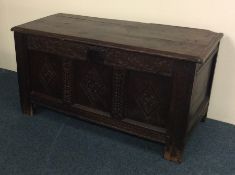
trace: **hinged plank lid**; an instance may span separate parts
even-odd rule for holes
[[[208,57],[217,46],[223,34],[213,32],[208,30],[188,28],[157,24],[134,22],[118,20],[89,17],[76,15],[62,14],[60,13],[43,18],[21,25],[12,28],[13,31],[18,32],[41,35],[51,37],[55,37],[60,39],[84,42],[92,44],[96,44],[104,46],[113,47],[140,52],[169,57],[173,58],[201,63],[205,62]]]

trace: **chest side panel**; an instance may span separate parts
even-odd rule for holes
[[[210,95],[213,78],[214,72],[213,72],[215,67],[218,50],[219,49],[216,49],[207,61],[207,62],[202,65],[198,65],[196,70],[193,88],[192,93],[190,109],[188,125],[188,131],[190,131],[197,121],[204,115],[206,115],[207,109],[208,111],[209,101]]]

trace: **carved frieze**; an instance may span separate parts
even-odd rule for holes
[[[85,45],[71,42],[68,42],[61,40],[50,38],[38,37],[32,36],[28,36],[27,42],[28,44],[28,48],[32,50],[35,50],[50,53],[71,58],[75,58],[83,60],[85,60],[87,52],[87,48]]]
[[[107,53],[106,54],[105,62],[106,64],[120,67],[133,70],[139,71],[143,71],[153,73],[159,73],[164,74],[170,76],[172,71],[172,63],[169,59],[151,55],[138,53],[134,52],[116,49],[108,49]]]

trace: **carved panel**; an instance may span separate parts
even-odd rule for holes
[[[166,123],[169,108],[171,91],[171,78],[155,74],[143,74],[140,72],[130,71],[128,78],[127,99],[127,110],[125,114],[125,118],[157,126],[164,128]]]
[[[127,72],[125,69],[115,68],[113,70],[113,78],[112,99],[112,116],[116,118],[122,118],[124,114],[124,107],[125,101],[124,103],[125,93],[125,87]]]
[[[30,70],[31,86],[33,91],[49,95],[49,96],[57,98],[62,99],[62,86],[63,83],[62,78],[62,63],[61,58],[54,55],[42,53],[42,52],[35,51],[31,51],[29,52],[30,64]]]
[[[103,97],[106,91],[107,91],[102,79],[98,71],[93,67],[92,69],[88,70],[86,75],[83,78],[80,83],[80,85],[83,90],[83,91],[87,96],[91,104],[93,104],[97,102],[101,103],[104,107],[107,107],[107,105]]]
[[[50,63],[46,57],[46,55],[43,60],[44,60],[44,61],[40,69],[39,76],[39,80],[44,88],[45,88],[46,91],[50,91],[49,90],[54,88],[55,86],[55,81],[54,81],[56,77],[56,71],[55,71],[53,63]]]
[[[151,112],[152,114],[155,110],[157,111],[159,110],[160,100],[160,93],[159,89],[154,88],[151,81],[150,83],[150,81],[145,84],[144,90],[140,91],[138,96],[136,96],[136,101],[139,106],[140,110],[141,108],[144,114],[144,119],[147,121],[151,119]],[[159,117],[158,115],[157,117]]]
[[[93,109],[97,109],[104,112],[111,112],[111,105],[112,100],[111,96],[112,84],[112,68],[108,67],[105,66],[101,64],[97,64],[83,61],[75,61],[73,65],[77,68],[72,71],[74,72],[74,76],[73,81],[74,81],[73,90],[73,102],[76,104],[83,105],[81,106],[86,106]]]

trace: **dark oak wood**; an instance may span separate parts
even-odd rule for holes
[[[190,28],[172,26],[157,24],[149,24],[137,22],[132,22],[119,20],[105,19],[83,16],[63,14],[56,14],[18,26],[13,28],[14,31],[25,33],[38,34],[48,36],[60,37],[62,39],[84,42],[105,46],[125,49],[126,50],[132,50],[138,52],[142,52],[167,56],[168,57],[173,57],[179,59],[183,59],[198,62],[205,62],[210,53],[217,44],[222,36],[223,35],[206,30],[202,30]]]
[[[184,148],[191,131],[198,121],[206,119],[220,39],[223,34],[201,29],[196,29],[172,26],[106,19],[64,14],[56,14],[12,28],[15,34],[15,43],[18,75],[22,112],[29,115],[33,115],[33,105],[37,104],[78,117],[82,119],[126,132],[141,137],[166,144],[164,154],[165,159],[181,163]]]
[[[31,116],[33,115],[33,108],[32,104],[30,100],[30,91],[31,87],[30,78],[29,65],[26,63],[29,62],[29,56],[28,58],[27,48],[26,44],[27,44],[25,35],[19,33],[15,33],[14,37],[15,39],[15,48],[17,53],[16,58],[17,64],[18,80],[20,95],[21,104],[22,112]]]

